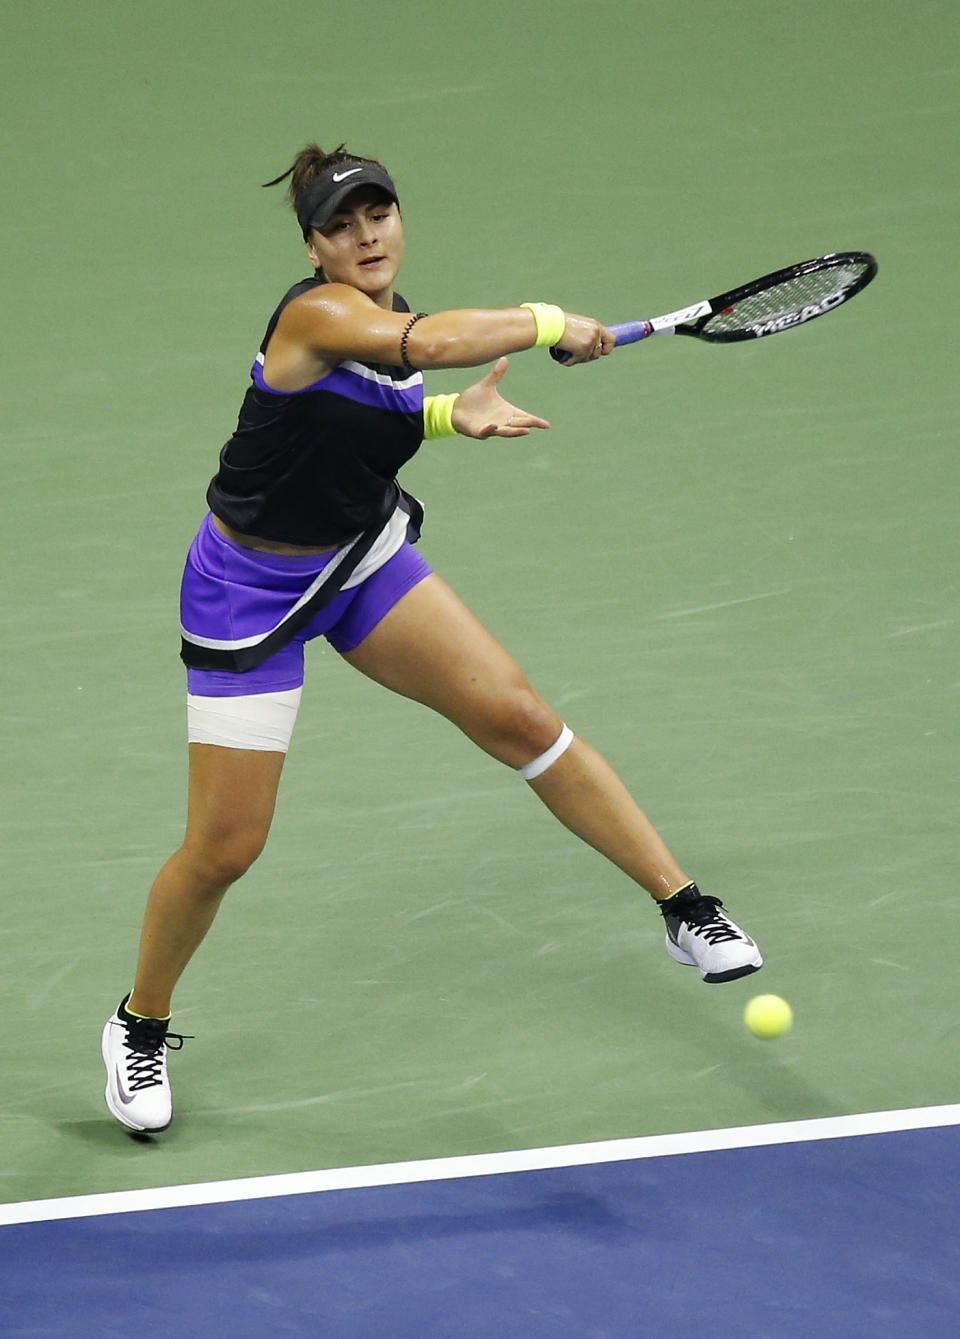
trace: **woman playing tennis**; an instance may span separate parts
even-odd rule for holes
[[[328,154],[311,144],[274,185],[286,179],[314,275],[290,288],[270,320],[233,433],[207,494],[209,510],[189,552],[181,588],[182,650],[188,678],[189,799],[185,839],[158,874],[148,898],[134,984],[102,1031],[108,1108],[128,1129],[161,1131],[173,1117],[165,1051],[183,1039],[168,1029],[173,988],[213,921],[226,891],[263,850],[301,697],[305,642],[323,635],[348,663],[373,680],[444,715],[487,753],[518,772],[563,825],[610,859],[660,904],[670,957],[698,968],[705,982],[727,981],[757,970],[763,962],[755,943],[691,882],[604,758],[573,732],[528,682],[518,665],[415,550],[423,511],[398,485],[395,475],[425,439],[448,435],[520,437],[549,424],[507,402],[498,391],[511,352],[556,345],[574,366],[611,353],[615,339],[601,323],[543,303],[414,315],[394,288],[405,250],[397,187],[381,164],[340,149]],[[492,364],[489,373],[461,393],[424,397],[421,372]]]

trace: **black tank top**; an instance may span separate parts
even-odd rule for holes
[[[252,383],[244,396],[235,433],[221,450],[219,469],[208,488],[207,501],[212,512],[237,531],[284,543],[313,547],[338,546],[369,527],[380,526],[393,511],[398,493],[395,477],[401,466],[415,454],[423,439],[423,386],[421,373],[390,365],[343,361],[332,373],[303,390],[289,393],[272,390],[263,379],[264,352],[286,304],[325,281],[310,277],[291,288],[273,313],[251,373]],[[404,300],[396,294],[392,310],[403,312],[410,310]]]

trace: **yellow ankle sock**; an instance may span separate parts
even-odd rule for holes
[[[126,1013],[135,1018],[142,1020],[156,1017],[149,1015],[143,1015],[131,1009],[127,1003],[123,1007]],[[157,1020],[158,1021],[170,1021],[171,1014],[169,1014]]]

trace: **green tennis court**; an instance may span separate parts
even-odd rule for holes
[[[334,7],[292,3],[13,5],[3,7],[4,574],[3,939],[0,1123],[4,1201],[31,1199],[953,1103],[958,1100],[955,906],[958,729],[956,367],[948,285],[957,222],[958,11],[941,0],[774,6],[761,3],[509,4]],[[610,758],[689,870],[763,945],[762,976],[711,989],[667,960],[659,916],[620,874],[559,829],[521,782],[425,711],[382,692],[315,643],[270,847],[235,891],[177,993],[176,1027],[197,1037],[171,1063],[179,1118],[152,1146],[128,1141],[103,1109],[99,1030],[129,981],[146,888],[182,832],[186,751],[176,597],[183,557],[270,310],[306,268],[296,226],[277,193],[258,189],[314,137],[388,162],[402,194],[409,253],[400,288],[416,311],[545,300],[612,321],[655,315],[810,255],[863,247],[879,257],[877,282],[841,312],[784,337],[726,349],[664,339],[564,373],[539,350],[512,359],[509,393],[554,425],[528,441],[427,443],[403,478],[428,505],[422,552],[510,649],[574,728]],[[791,1001],[797,1026],[778,1044],[757,1043],[740,1023],[745,1001],[761,987]],[[469,384],[454,373],[430,378],[433,393]]]

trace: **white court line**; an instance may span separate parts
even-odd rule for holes
[[[960,1124],[960,1105],[938,1106],[643,1137],[542,1148],[275,1175],[0,1205],[0,1226],[23,1223],[201,1205],[338,1190],[378,1187],[724,1150],[832,1139],[956,1125]]]

